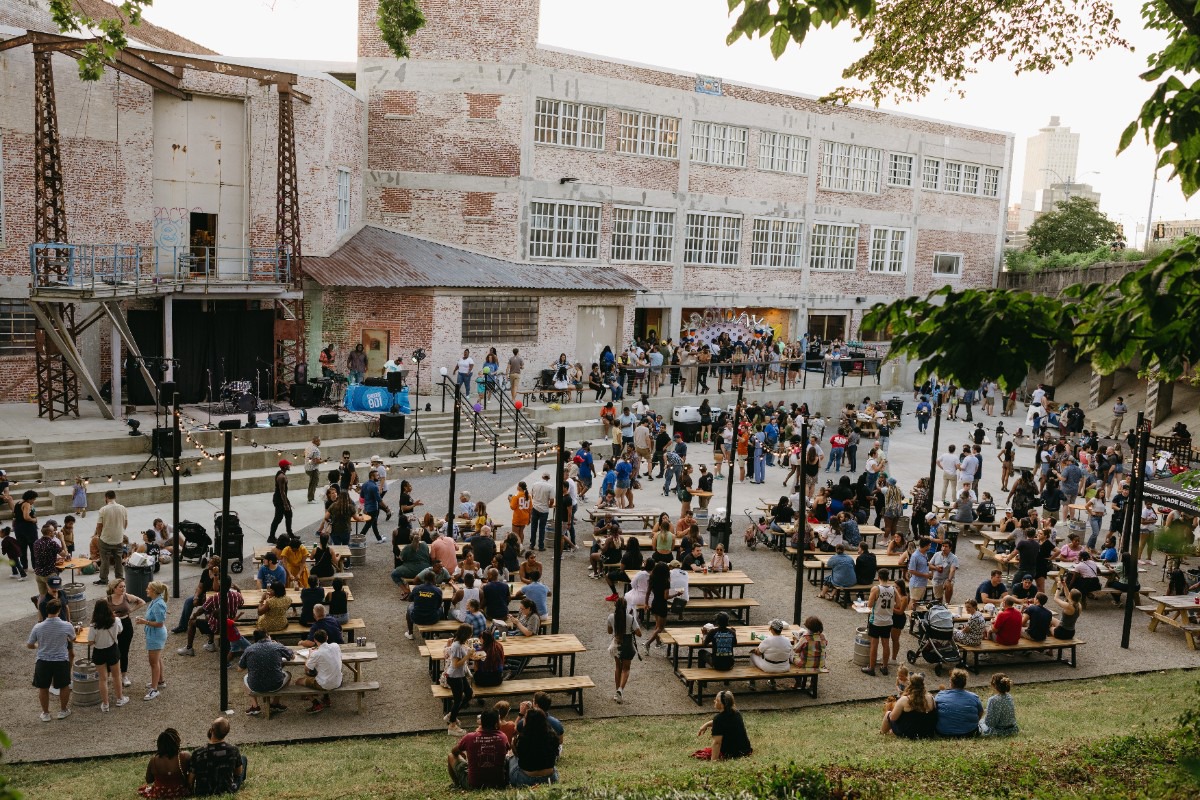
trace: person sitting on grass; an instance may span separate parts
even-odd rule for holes
[[[711,731],[712,746],[696,751],[692,756],[697,759],[715,761],[739,758],[752,755],[753,751],[741,713],[736,710],[733,692],[723,690],[718,692],[714,700],[714,706],[719,713],[701,727],[697,734],[698,738]]]
[[[214,720],[207,731],[207,744],[193,750],[189,766],[189,780],[192,796],[209,796],[236,793],[246,780],[247,758],[240,753],[237,747],[225,741],[230,729],[228,720],[222,717]]]
[[[251,698],[251,704],[246,713],[252,716],[258,716],[261,712],[258,695],[271,696],[291,683],[291,674],[282,668],[282,664],[292,659],[294,655],[292,650],[271,639],[266,631],[255,629],[252,643],[243,653],[239,662],[239,668],[246,671],[244,678],[244,684]],[[276,711],[285,711],[286,707],[273,698],[269,708]]]
[[[1016,718],[1015,705],[1011,694],[1012,680],[1003,673],[994,673],[990,682],[993,694],[988,700],[984,717],[979,724],[980,733],[984,736],[1005,736],[1016,735],[1019,731]]]
[[[312,696],[308,713],[316,714],[331,706],[330,693],[342,685],[342,653],[339,645],[329,641],[328,636],[324,630],[317,630],[314,635],[313,647],[305,663],[304,675],[297,680],[297,684],[323,692],[323,697]]]
[[[410,640],[414,639],[413,632],[413,624],[430,625],[437,623],[441,617],[442,601],[442,592],[432,581],[433,576],[431,571],[427,569],[418,576],[419,584],[414,587],[408,596],[411,601],[406,613],[407,630],[404,637]]]
[[[855,585],[857,578],[854,559],[845,553],[845,547],[842,543],[835,547],[835,554],[829,558],[827,565],[831,575],[826,578],[819,596],[823,599],[834,599],[838,589],[847,588]]]
[[[166,728],[157,738],[156,751],[148,763],[145,774],[145,784],[137,789],[138,796],[146,798],[175,798],[188,796],[188,772],[191,755],[188,751],[181,749],[181,737],[174,728]]]
[[[559,776],[555,766],[559,751],[559,740],[549,725],[547,714],[538,707],[527,708],[519,728],[519,732],[507,760],[509,784],[515,787],[523,787],[558,783]]]
[[[967,672],[961,669],[953,669],[950,676],[951,689],[939,691],[936,697],[937,718],[936,729],[939,736],[960,738],[979,735],[979,724],[985,713],[982,703],[976,694],[966,690]]]
[[[909,675],[909,680],[904,692],[898,699],[890,699],[885,705],[885,711],[881,732],[909,739],[922,739],[933,738],[936,734],[938,710],[933,695],[926,690],[924,676],[921,672]]]
[[[488,709],[480,713],[480,729],[467,734],[457,741],[449,753],[447,764],[451,780],[455,787],[465,790],[502,789],[508,785],[508,771],[505,758],[509,747],[509,738],[499,730],[499,714],[494,710]]]

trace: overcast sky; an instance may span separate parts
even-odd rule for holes
[[[1151,87],[1138,78],[1148,53],[1158,48],[1158,37],[1141,29],[1139,10],[1143,0],[1113,0],[1122,23],[1120,33],[1136,47],[1136,52],[1109,50],[1093,61],[1080,61],[1049,74],[1015,75],[1006,64],[988,65],[964,84],[964,99],[942,86],[922,101],[884,108],[1015,133],[1015,147],[1010,198],[1019,198],[1026,139],[1055,114],[1081,136],[1078,170],[1074,180],[1091,184],[1102,193],[1101,207],[1132,235],[1134,224],[1144,224],[1148,214],[1154,153],[1141,139],[1120,157],[1114,155],[1121,130],[1134,118]],[[541,0],[540,43],[812,95],[821,95],[839,84],[841,70],[866,48],[855,44],[849,28],[817,30],[799,50],[793,45],[778,63],[771,58],[765,40],[724,45],[730,24],[726,0]],[[156,0],[145,16],[150,20],[227,55],[354,61],[356,54],[357,0]],[[1200,217],[1200,200],[1185,201],[1176,183],[1166,183],[1163,169],[1154,206],[1154,220]]]

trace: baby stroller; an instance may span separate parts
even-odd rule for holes
[[[769,520],[761,514],[757,514],[751,509],[744,509],[743,512],[749,522],[744,534],[744,542],[747,548],[754,551],[759,543],[770,544],[766,531]]]
[[[243,571],[243,533],[237,512],[230,510],[227,525],[223,524],[222,513],[218,511],[214,516],[214,530],[221,539],[221,547],[226,548],[226,552],[223,555],[229,565],[230,572],[237,574]]]
[[[944,665],[954,666],[960,662],[960,654],[957,646],[953,640],[953,615],[943,603],[935,602],[916,623],[917,649],[907,651],[907,658],[910,664],[915,664],[919,656],[934,665],[935,674],[940,676]]]
[[[212,539],[200,524],[182,519],[179,524],[178,532],[182,539],[180,554],[180,560],[185,562],[192,561],[201,562],[207,560],[212,544]]]

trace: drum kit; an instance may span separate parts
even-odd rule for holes
[[[255,392],[251,381],[228,381],[220,387],[220,413],[230,414],[237,413],[247,413],[266,410],[266,404],[260,400]]]

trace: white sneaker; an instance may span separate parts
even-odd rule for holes
[[[132,683],[129,677],[125,676],[122,681],[122,687],[131,687]]]
[[[406,631],[404,635],[407,640],[413,640],[414,638],[413,634],[410,632]]]
[[[100,709],[103,713],[107,713],[108,712],[110,707],[108,703],[102,703]]]
[[[203,650],[207,652],[215,652],[217,648],[212,642],[208,642],[203,646]]]
[[[59,721],[65,719],[70,716],[72,712],[72,708],[65,708],[67,709],[62,709],[57,713],[56,717]]]
[[[157,689],[151,689],[143,698],[144,701],[148,701],[156,699],[159,697],[159,693]]]
[[[52,717],[50,713],[46,712],[43,712],[38,715],[41,722],[47,722],[51,721]]]
[[[180,647],[182,648],[177,648],[176,653],[182,656],[195,656],[194,649],[190,647]]]
[[[58,696],[60,695],[60,691],[61,690],[56,687],[51,687],[49,691],[52,696]]]
[[[123,696],[117,699],[114,704],[118,707],[124,706],[130,702],[130,698],[127,696]]]

